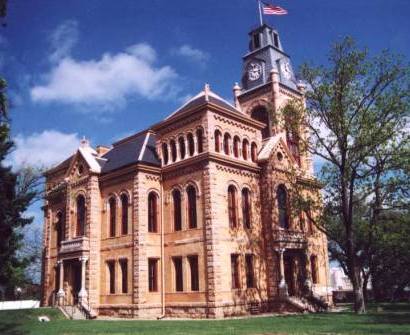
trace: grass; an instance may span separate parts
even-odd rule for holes
[[[390,334],[410,334],[410,304],[384,305],[371,305],[368,313],[364,315],[356,315],[350,312],[261,317],[243,319],[182,321],[174,320],[148,321],[96,321],[66,320],[58,310],[49,308],[13,311],[0,311],[0,334],[7,335],[33,334],[37,335],[66,334],[74,335],[111,334],[116,335],[125,334],[154,335],[158,334],[171,335],[219,334],[228,335],[285,335],[320,334],[324,335],[349,334]],[[50,316],[51,322],[41,323],[37,318],[41,315]]]

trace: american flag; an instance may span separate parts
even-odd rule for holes
[[[284,9],[278,6],[273,5],[269,4],[263,3],[263,14],[268,15],[284,15],[288,14],[287,10]]]

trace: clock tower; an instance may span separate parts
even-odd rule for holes
[[[253,30],[249,34],[250,39],[249,44],[249,51],[243,57],[243,63],[242,86],[243,91],[247,91],[271,82],[270,72],[275,69],[279,74],[279,79],[281,83],[292,89],[297,89],[297,87],[289,56],[284,51],[277,31],[265,24]]]

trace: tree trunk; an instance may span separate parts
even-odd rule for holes
[[[363,292],[363,286],[362,279],[360,274],[360,270],[356,268],[353,269],[352,278],[352,282],[354,294],[354,311],[359,314],[365,313],[366,312],[365,308],[365,304]]]
[[[367,288],[368,282],[369,277],[368,276],[364,276],[363,281],[362,289],[363,291],[363,296],[365,304],[369,303],[368,302],[368,292]]]

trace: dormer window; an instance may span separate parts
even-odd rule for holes
[[[253,36],[253,45],[254,49],[260,48],[260,35],[259,33],[255,33]]]
[[[82,166],[81,163],[78,167],[77,172],[79,177],[80,176],[83,174],[84,170],[83,164]]]
[[[279,48],[279,38],[277,33],[273,32],[273,38],[274,46],[277,48]]]

